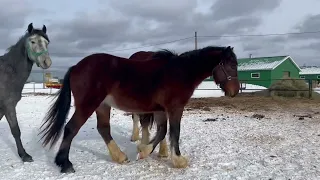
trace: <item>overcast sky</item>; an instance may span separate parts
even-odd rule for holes
[[[144,47],[151,44],[156,44],[194,36],[194,32],[198,31],[198,36],[218,36],[252,34],[266,34],[298,32],[320,31],[320,0],[173,0],[163,0],[159,1],[141,0],[92,0],[88,1],[80,0],[56,0],[52,1],[34,0],[0,0],[0,53],[4,52],[6,48],[15,43],[26,30],[29,23],[33,22],[35,28],[41,28],[44,23],[47,27],[47,32],[51,41],[49,48],[53,62],[52,70],[63,69],[76,63],[84,57],[94,52],[105,52],[124,57],[128,57],[136,51],[145,50],[157,50],[161,48],[167,48],[180,53],[194,48],[194,37],[173,43]],[[247,57],[251,54],[255,57],[262,56],[290,55],[300,65],[320,65],[320,33],[315,34],[308,34],[277,36],[239,37],[198,37],[198,48],[213,45],[233,46],[238,58]]]

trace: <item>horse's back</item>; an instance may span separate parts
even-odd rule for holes
[[[128,84],[134,84],[138,85],[151,84],[153,80],[158,79],[155,77],[160,75],[163,70],[163,62],[157,61],[149,61],[151,62],[144,61],[128,60],[128,59],[115,56],[109,54],[101,53],[92,54],[84,58],[75,65],[72,70],[70,79],[75,82],[77,81],[86,82],[86,84],[97,84],[102,83],[111,85],[115,83]]]
[[[128,58],[131,60],[137,60],[142,61],[151,59],[153,54],[155,53],[151,51],[139,51],[133,54]]]

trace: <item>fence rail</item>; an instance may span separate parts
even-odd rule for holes
[[[300,93],[304,92],[305,94],[304,96],[312,97],[314,92],[320,93],[320,89],[319,85],[320,79],[307,79],[309,80],[303,79],[263,79],[265,80],[240,79],[240,93],[250,93],[260,91],[266,91],[270,93],[277,91],[286,92],[296,93]],[[208,97],[222,96],[225,94],[221,90],[221,88],[212,81],[203,81],[198,87],[195,91],[194,96],[203,97],[203,96]],[[37,83],[31,82],[26,84],[23,90],[23,94],[37,94],[41,93],[50,94],[54,94],[59,90],[54,88],[47,88],[44,83]]]

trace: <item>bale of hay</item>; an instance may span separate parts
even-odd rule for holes
[[[285,78],[287,79],[282,79],[277,81],[270,86],[268,90],[269,90],[271,96],[292,97],[308,97],[309,95],[309,89],[308,85],[304,80],[300,79],[291,79]]]

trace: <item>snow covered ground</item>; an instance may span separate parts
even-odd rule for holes
[[[123,111],[112,110],[111,125],[112,135],[120,147],[128,156],[132,162],[122,165],[112,162],[105,144],[96,129],[96,118],[94,113],[81,129],[72,144],[70,152],[70,159],[73,163],[76,173],[72,174],[61,174],[53,162],[58,146],[56,146],[50,151],[40,145],[38,133],[38,129],[53,97],[47,96],[41,96],[25,95],[17,105],[17,114],[22,134],[22,140],[27,152],[33,156],[35,162],[23,164],[18,157],[15,144],[5,118],[0,121],[0,179],[11,180],[54,180],[58,179],[69,180],[89,179],[87,180],[115,179],[236,179],[320,179],[320,122],[319,117],[302,121],[293,118],[291,114],[272,112],[265,114],[266,118],[259,120],[249,117],[253,114],[241,112],[239,116],[235,113],[227,113],[222,109],[210,111],[185,111],[182,121],[180,146],[182,154],[189,158],[189,167],[185,169],[172,169],[170,160],[166,159],[159,160],[156,156],[158,149],[147,159],[136,161],[136,143],[130,142],[132,123],[130,116],[125,116]],[[202,122],[208,118],[216,118],[216,121]],[[72,107],[69,116],[75,111]]]

